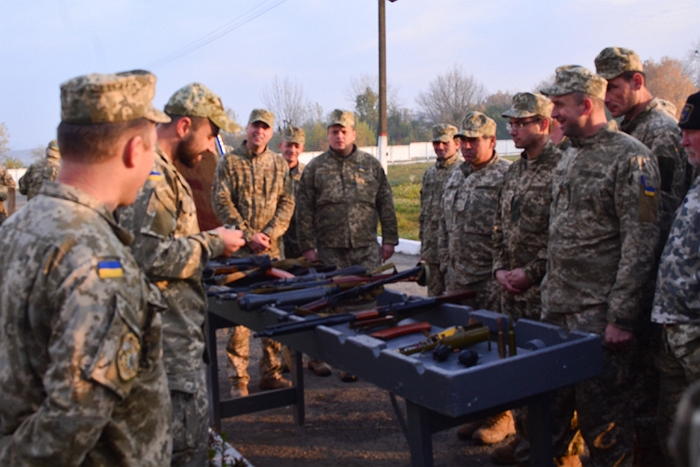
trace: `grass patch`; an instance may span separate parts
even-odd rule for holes
[[[433,163],[419,163],[415,164],[410,164],[392,165],[388,167],[388,178],[391,185],[394,199],[394,204],[397,216],[399,237],[404,239],[419,240],[420,191],[421,190],[423,173]]]

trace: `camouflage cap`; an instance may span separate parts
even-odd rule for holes
[[[56,159],[60,159],[60,152],[58,144],[56,140],[52,140],[47,146],[45,154],[47,158]]]
[[[696,130],[700,129],[700,92],[689,96],[683,109],[679,121],[679,127],[685,130]]]
[[[302,146],[305,142],[305,131],[301,128],[290,125],[285,127],[282,133],[282,140],[291,143],[296,143]]]
[[[482,136],[485,137],[490,137],[496,135],[496,123],[494,120],[482,113],[477,111],[472,111],[466,115],[462,123],[462,130],[456,135],[460,137],[474,138]]]
[[[251,112],[248,124],[251,124],[257,122],[262,122],[266,124],[271,128],[274,128],[275,117],[273,113],[264,109],[255,109]]]
[[[626,71],[634,71],[643,72],[643,65],[638,55],[633,50],[619,47],[609,47],[602,50],[595,59],[596,70],[597,74],[608,80],[614,79]]]
[[[446,143],[455,137],[458,131],[457,127],[450,124],[440,123],[442,124],[437,124],[432,127],[432,142],[441,142]]]
[[[327,126],[328,127],[335,125],[339,125],[345,127],[355,127],[355,117],[353,112],[341,110],[342,109],[336,109],[331,113],[329,122]]]
[[[515,94],[512,100],[512,104],[509,109],[502,113],[502,117],[517,118],[524,118],[536,116],[551,117],[551,113],[553,105],[550,99],[539,93],[524,92]]]
[[[547,96],[557,96],[569,94],[575,92],[580,92],[602,100],[605,99],[607,84],[607,80],[584,67],[577,65],[566,65],[557,68],[555,82],[551,85],[541,90],[541,93]]]
[[[220,129],[226,132],[233,133],[240,131],[241,127],[228,117],[224,109],[221,99],[207,87],[199,83],[195,82],[187,85],[175,92],[168,102],[165,106],[164,110],[167,114],[172,115],[207,118]]]
[[[145,118],[156,123],[166,123],[171,121],[167,115],[153,107],[152,100],[155,93],[156,76],[142,69],[114,74],[92,74],[76,77],[61,84],[61,122],[85,124],[125,122],[141,118]]]

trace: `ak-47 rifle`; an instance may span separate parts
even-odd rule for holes
[[[473,297],[474,291],[454,291],[437,297],[421,298],[411,298],[402,303],[392,304],[368,310],[335,314],[308,318],[300,321],[288,322],[266,327],[263,331],[256,333],[254,337],[272,337],[306,331],[314,329],[318,326],[331,326],[346,323],[361,322],[362,320],[373,319],[388,315],[399,316],[405,318],[428,311],[444,303],[459,302]]]
[[[234,282],[244,283],[249,286],[251,281],[257,281],[271,278],[276,279],[292,279],[297,276],[288,271],[297,270],[308,270],[308,268],[316,268],[325,272],[336,270],[335,266],[328,266],[318,262],[310,262],[302,258],[273,261],[266,255],[261,255],[244,258],[238,258],[221,261],[211,261],[205,271],[203,277],[206,284],[224,285]]]
[[[384,285],[404,280],[414,280],[421,285],[426,285],[426,280],[427,268],[425,263],[421,261],[416,267],[400,272],[383,276],[379,279],[373,280],[361,285],[345,290],[338,289],[337,292],[297,308],[296,313],[302,315],[314,314],[326,309],[334,307],[372,294],[379,290],[380,292]]]
[[[482,323],[474,323],[465,327],[461,326],[452,327],[430,336],[427,339],[414,344],[397,349],[401,354],[408,355],[430,351],[441,345],[446,347],[452,350],[457,349],[461,349],[480,342],[490,341],[490,329]]]

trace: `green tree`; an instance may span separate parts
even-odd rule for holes
[[[355,143],[358,147],[371,146],[375,146],[377,142],[375,133],[369,125],[365,121],[356,122],[356,126],[355,128],[357,135]]]
[[[378,96],[368,85],[362,93],[357,95],[355,99],[355,110],[358,121],[366,123],[373,133],[375,140],[378,126],[379,114],[378,106],[379,100]]]
[[[483,113],[493,119],[497,125],[497,131],[496,135],[497,139],[510,139],[510,135],[507,127],[508,119],[501,116],[501,114],[511,106],[513,95],[509,92],[504,92],[499,90],[495,93],[488,96],[485,100]]]

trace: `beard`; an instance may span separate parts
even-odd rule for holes
[[[192,138],[183,138],[178,144],[175,151],[175,158],[184,165],[190,168],[196,167],[200,160],[200,155],[205,151],[200,151],[194,146]]]

